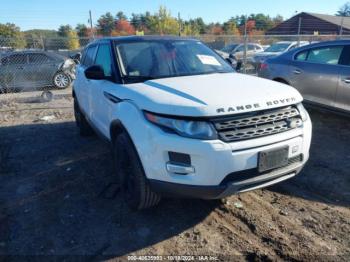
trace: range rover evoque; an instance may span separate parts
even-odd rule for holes
[[[231,66],[211,49],[198,40],[173,37],[138,36],[99,39],[89,44],[84,50],[81,64],[77,69],[77,76],[73,89],[75,116],[81,135],[89,135],[96,132],[111,143],[117,175],[126,195],[129,206],[135,209],[143,209],[157,204],[162,196],[177,196],[210,199],[222,198],[234,194],[268,186],[293,177],[298,174],[308,159],[312,128],[311,121],[308,114],[302,105],[302,98],[298,91],[287,85],[234,72]]]

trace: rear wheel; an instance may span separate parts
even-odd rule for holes
[[[76,123],[79,129],[79,132],[81,136],[90,136],[94,133],[91,127],[87,121],[84,115],[81,111],[78,103],[76,99],[74,99],[74,112]]]
[[[113,146],[113,158],[120,184],[125,195],[125,199],[129,207],[134,210],[139,210],[148,208],[158,204],[161,198],[158,194],[152,191],[145,176],[143,168],[137,152],[132,141],[126,132],[123,132],[114,139]]]

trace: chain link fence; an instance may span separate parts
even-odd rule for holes
[[[72,105],[70,88],[75,78],[75,72],[81,50],[92,40],[87,38],[71,39],[73,38],[39,38],[0,38],[0,127],[10,122],[17,122],[23,123],[28,119],[36,120],[45,119],[59,118],[59,116],[71,111]]]
[[[199,37],[199,39],[215,50],[226,59],[230,57],[238,72],[256,75],[262,62],[265,60],[262,60],[282,53],[293,48],[319,42],[326,41],[350,39],[350,36],[332,35],[274,35],[230,36],[225,35],[223,36],[203,35]]]
[[[0,38],[0,123],[4,121],[2,113],[5,110],[36,110],[61,107],[54,103],[49,103],[51,100],[65,97],[70,97],[71,92],[70,88],[75,78],[75,71],[76,67],[79,62],[79,55],[85,46],[94,39],[86,38],[43,38],[40,37],[28,39],[8,38]],[[321,41],[341,39],[346,39],[346,36],[342,37],[338,35],[266,35],[244,36],[209,35],[200,35],[202,36],[196,37],[215,50],[226,59],[232,57],[236,63],[237,70],[244,73],[255,74],[260,64],[255,61],[255,57],[277,43],[282,42],[294,43],[295,46],[313,43]],[[17,105],[18,100],[22,106],[12,106]]]

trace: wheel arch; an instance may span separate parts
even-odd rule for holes
[[[289,85],[291,84],[288,82],[288,81],[281,77],[277,77],[275,78],[274,78],[271,80],[282,83]]]
[[[127,133],[130,138],[130,135],[127,130],[123,124],[119,119],[116,119],[112,121],[110,125],[110,138],[112,143],[114,143],[114,141],[117,135],[121,134],[123,132]]]

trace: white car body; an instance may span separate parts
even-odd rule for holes
[[[185,196],[205,198],[220,198],[235,193],[254,189],[274,184],[294,176],[299,172],[308,159],[311,139],[311,122],[305,110],[306,117],[303,121],[303,125],[284,132],[233,142],[226,142],[221,139],[209,140],[203,140],[184,137],[165,131],[148,121],[145,117],[145,112],[150,112],[170,117],[177,117],[195,119],[214,119],[239,116],[279,108],[294,106],[299,108],[303,97],[293,88],[283,84],[237,73],[212,74],[166,78],[146,81],[141,83],[127,84],[120,84],[105,80],[87,80],[84,74],[85,66],[79,66],[77,70],[77,78],[74,84],[74,95],[86,117],[94,128],[107,139],[111,141],[113,124],[116,120],[123,125],[131,138],[137,151],[147,178],[155,189],[163,193],[168,190],[182,191]],[[289,160],[301,155],[301,160],[282,168],[276,169],[246,179],[239,172],[258,169],[259,153],[287,146]],[[192,160],[189,169],[179,166],[169,164],[169,152],[177,152],[189,155]],[[231,174],[235,174],[234,182],[223,185],[223,181]],[[179,173],[173,172],[179,167]]]

